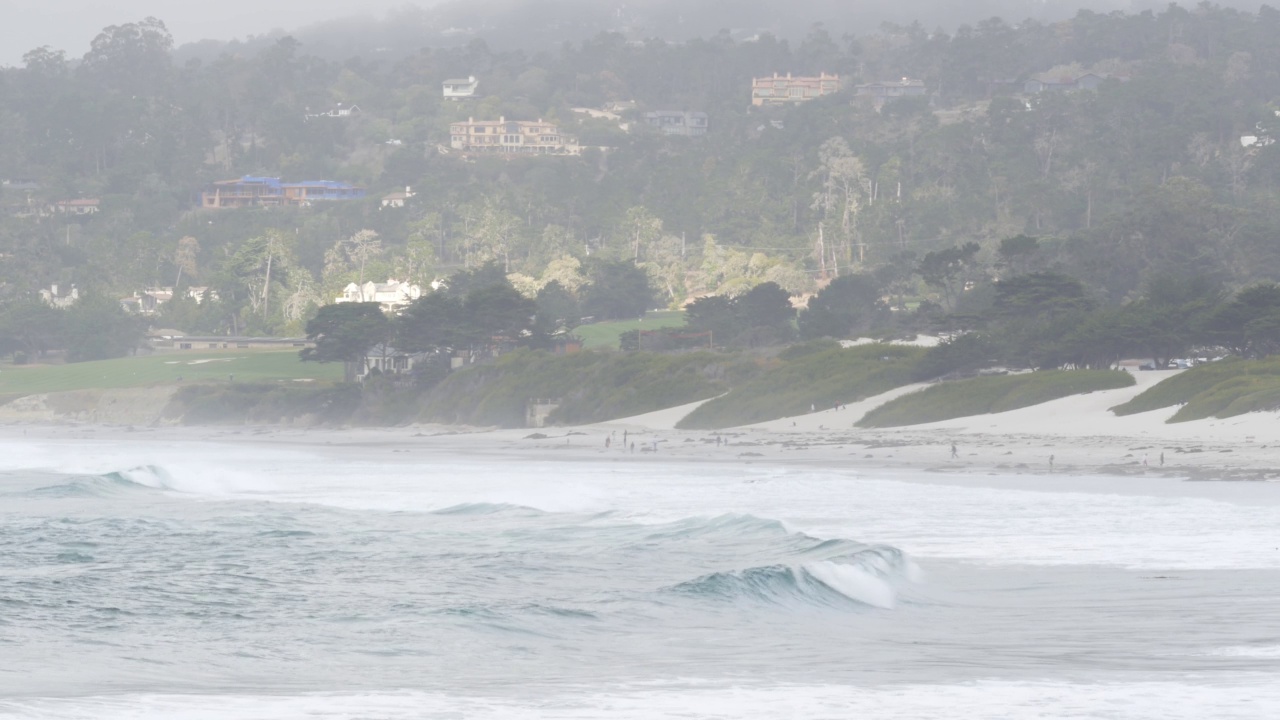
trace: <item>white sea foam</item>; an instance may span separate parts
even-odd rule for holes
[[[851,599],[884,609],[893,609],[896,604],[896,593],[889,580],[859,567],[830,561],[822,561],[804,565],[805,570],[822,583]]]
[[[1280,659],[1280,644],[1261,644],[1257,645],[1237,646],[1219,648],[1209,654],[1224,657],[1258,658],[1267,659]]]
[[[1072,478],[1038,478],[999,488],[931,478],[860,477],[836,471],[663,463],[531,462],[402,453],[403,445],[291,450],[236,443],[155,443],[138,433],[121,442],[18,443],[16,461],[88,476],[95,489],[109,472],[139,487],[100,493],[48,492],[48,471],[5,476],[15,487],[0,507],[0,544],[17,573],[0,573],[0,601],[0,720],[312,719],[863,718],[1235,719],[1280,716],[1280,676],[1271,626],[1280,579],[1280,535],[1275,506],[1201,496],[1125,494],[1072,491]],[[738,586],[773,576],[793,579],[793,591],[752,595]],[[204,695],[100,694],[123,687]],[[922,560],[930,582],[915,586],[918,571],[895,547]],[[879,612],[844,601],[838,594],[895,612]],[[86,482],[70,476],[54,489]]]
[[[1228,685],[1166,682],[1085,684],[987,681],[960,685],[901,685],[866,688],[844,686],[700,687],[698,682],[634,687],[605,692],[587,688],[575,692],[519,699],[457,696],[416,692],[244,696],[128,695],[105,697],[0,701],[0,720],[293,720],[304,717],[319,720],[619,720],[699,719],[704,720],[776,720],[783,717],[810,720],[915,720],[919,718],[985,718],[1053,720],[1255,720],[1280,716],[1280,686],[1275,677],[1250,677]]]
[[[487,461],[391,454],[389,449],[358,448],[341,454],[321,446],[304,450],[212,443],[171,443],[157,446],[139,438],[137,442],[6,443],[0,467],[44,467],[65,472],[99,474],[150,465],[166,471],[163,488],[192,495],[316,504],[355,510],[428,512],[471,503],[518,505],[551,512],[604,513],[638,523],[668,523],[693,516],[712,517],[733,513],[776,519],[788,529],[824,538],[847,538],[896,546],[914,557],[1019,565],[1104,565],[1138,569],[1280,569],[1280,531],[1275,503],[1255,501],[1238,486],[1119,479],[1031,478],[987,478],[984,484],[899,472],[897,476],[757,467],[664,464],[660,472],[647,463],[538,462],[513,465],[512,461]],[[1275,487],[1258,485],[1252,496]]]

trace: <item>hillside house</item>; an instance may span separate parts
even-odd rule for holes
[[[666,111],[654,111],[644,113],[643,119],[646,124],[659,129],[664,135],[679,136],[701,136],[706,134],[708,129],[708,115],[704,112]]]
[[[900,80],[868,83],[855,86],[855,95],[859,97],[870,97],[880,99],[887,99],[905,97],[919,97],[927,94],[927,90],[923,81],[904,77]]]
[[[829,75],[824,72],[817,76],[793,76],[788,72],[784,77],[775,72],[772,77],[752,78],[752,106],[771,106],[800,103],[838,92],[840,88],[840,80],[838,75]]]
[[[472,75],[464,79],[447,79],[442,82],[442,95],[445,100],[459,100],[473,98],[477,96],[478,90],[478,79]]]
[[[345,287],[341,296],[335,298],[335,303],[360,302],[378,302],[386,313],[393,314],[397,313],[422,296],[422,292],[420,286],[389,278],[385,283],[366,282],[362,285],[352,282]]]
[[[139,292],[135,291],[132,295],[120,299],[120,305],[125,311],[133,314],[150,315],[156,314],[162,306],[172,300],[174,293],[172,288],[151,288]]]
[[[149,288],[120,299],[120,304],[123,309],[133,314],[152,315],[158,313],[162,306],[172,301],[177,294],[175,288],[166,286]],[[194,286],[186,288],[184,296],[193,300],[198,304],[202,304],[206,295],[213,301],[219,300],[217,291],[205,286]]]
[[[1027,80],[1023,86],[1024,94],[1032,95],[1048,92],[1063,92],[1077,90],[1096,91],[1107,80],[1112,76],[1094,73],[1086,73],[1075,77],[1069,76],[1052,77],[1042,76]],[[1117,76],[1116,78],[1122,81],[1125,79]]]
[[[64,309],[73,305],[78,301],[79,297],[78,289],[73,284],[66,295],[59,293],[60,287],[56,284],[52,284],[49,288],[40,290],[39,293],[42,302],[51,307],[59,309]]]
[[[74,215],[89,215],[99,212],[100,204],[100,200],[96,198],[82,198],[78,199],[73,199],[57,201],[52,208],[53,212],[57,214]]]
[[[417,195],[412,191],[410,186],[406,186],[403,192],[394,192],[383,196],[381,203],[381,208],[403,208],[409,199]]]
[[[354,381],[363,382],[373,375],[392,376],[406,376],[411,375],[414,368],[428,359],[431,355],[427,353],[413,353],[399,350],[389,345],[383,343],[371,347],[355,370]]]
[[[352,105],[346,106],[341,103],[337,103],[334,107],[326,111],[314,113],[308,112],[304,114],[304,120],[308,120],[318,118],[347,118],[361,113],[360,108],[356,105]]]
[[[526,154],[578,154],[580,149],[575,140],[561,135],[557,126],[542,120],[534,121],[509,121],[501,116],[497,121],[487,120],[477,121],[473,118],[463,122],[452,123],[450,127],[450,145],[453,150],[476,153]]]
[[[317,201],[337,201],[363,198],[366,194],[365,189],[344,182],[324,180],[284,183],[279,178],[246,176],[239,179],[215,182],[212,187],[201,194],[202,208],[213,209],[284,206],[305,207]]]

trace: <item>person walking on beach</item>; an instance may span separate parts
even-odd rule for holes
[[[1052,453],[1049,458],[1049,471],[1052,472],[1054,467],[1054,461],[1055,457]]]
[[[1144,467],[1148,466],[1148,454],[1144,453],[1142,460],[1142,464]]]
[[[605,441],[605,447],[607,451],[610,448],[611,444],[611,438],[608,436],[606,436]]]
[[[1164,452],[1162,450],[1159,457],[1159,464],[1162,468],[1164,466],[1165,462]]]
[[[956,444],[953,442],[951,445],[951,453],[950,458],[954,459],[958,458],[958,450]]]

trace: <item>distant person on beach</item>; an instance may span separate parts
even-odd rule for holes
[[[951,445],[951,453],[950,458],[954,459],[958,458],[958,450],[956,444],[953,442]]]
[[[611,438],[608,436],[606,436],[605,441],[605,447],[607,451],[610,448],[611,444]]]
[[[1165,458],[1163,450],[1160,454],[1159,459],[1159,464],[1163,467],[1165,463]]]
[[[1052,472],[1054,465],[1055,456],[1052,453],[1049,458],[1049,466],[1050,472]]]

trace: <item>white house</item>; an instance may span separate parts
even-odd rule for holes
[[[406,186],[403,192],[394,192],[383,196],[381,203],[383,208],[403,208],[409,198],[414,197],[416,193],[412,191],[410,186]]]
[[[478,86],[478,79],[472,75],[464,79],[446,79],[442,84],[442,94],[444,99],[458,100],[472,98],[477,96]]]
[[[389,278],[385,283],[366,282],[362,285],[352,282],[345,287],[341,296],[335,299],[335,303],[358,302],[379,302],[384,312],[395,313],[407,306],[422,295],[421,288],[417,285]]]

